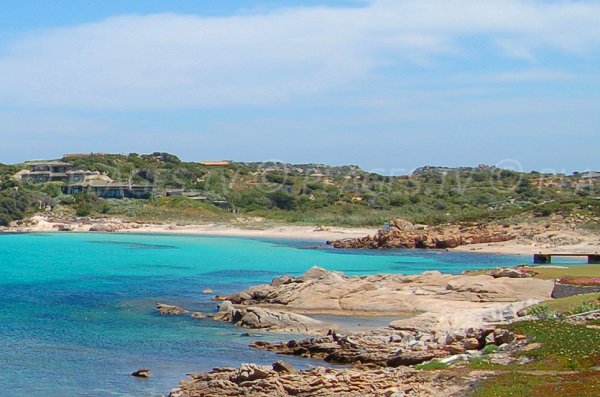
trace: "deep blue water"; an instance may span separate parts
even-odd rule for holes
[[[280,274],[299,275],[314,265],[351,274],[387,273],[413,274],[428,270],[456,273],[469,269],[520,263],[530,258],[466,253],[454,253],[431,251],[336,251],[311,242],[284,240],[270,241],[250,239],[160,235],[102,234],[14,234],[0,236],[0,384],[2,396],[157,396],[165,394],[190,372],[206,371],[218,366],[237,366],[244,362],[272,363],[278,358],[271,353],[247,348],[248,342],[259,338],[282,339],[279,335],[257,335],[250,338],[240,337],[243,330],[208,319],[199,320],[186,317],[161,317],[154,312],[156,301],[179,305],[191,310],[216,311],[216,305],[201,290],[211,287],[217,295],[232,292],[254,284],[265,282]],[[148,380],[132,378],[129,374],[140,367],[151,368],[153,376]],[[286,358],[299,368],[316,363],[309,360]]]

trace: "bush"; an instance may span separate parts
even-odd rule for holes
[[[278,190],[269,194],[268,196],[274,206],[280,209],[289,211],[297,208],[297,202],[294,196],[287,192],[282,190]]]

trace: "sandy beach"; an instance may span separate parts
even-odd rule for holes
[[[521,236],[516,239],[510,241],[487,244],[476,244],[460,246],[453,249],[454,251],[469,252],[494,253],[512,255],[532,255],[539,252],[557,254],[561,253],[588,254],[600,252],[600,236],[596,233],[590,231],[580,230],[565,229],[560,230],[556,230],[541,232],[532,236]]]
[[[280,226],[261,228],[244,228],[227,225],[213,224],[207,224],[203,225],[190,225],[186,226],[168,225],[143,225],[137,228],[130,228],[121,230],[118,232],[133,233],[166,233],[196,235],[236,237],[261,238],[271,238],[294,239],[322,241],[349,238],[355,238],[374,233],[376,229],[360,228],[341,228],[337,227],[325,228],[318,228],[307,226]]]
[[[213,223],[189,225],[137,223],[131,222],[123,222],[117,219],[96,219],[62,220],[52,219],[41,216],[35,216],[11,228],[4,228],[3,232],[18,233],[79,232],[108,231],[122,233],[178,234],[213,236],[260,238],[273,238],[324,241],[351,238],[356,238],[376,233],[377,229],[373,228],[316,227],[312,226],[280,225],[238,225]]]
[[[3,229],[4,232],[21,233],[76,232],[107,232],[163,234],[182,234],[186,235],[286,239],[293,239],[326,242],[324,241],[358,238],[376,234],[377,228],[318,227],[312,226],[260,224],[226,224],[216,223],[181,225],[177,224],[157,224],[126,222],[111,218],[63,220],[41,216],[35,216],[12,227]],[[529,227],[527,231],[514,240],[494,243],[462,245],[451,250],[459,252],[473,252],[528,256],[538,252],[551,253],[576,253],[587,254],[600,252],[600,236],[594,232],[580,229],[558,228],[543,231],[541,228]]]

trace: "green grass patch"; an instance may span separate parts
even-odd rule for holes
[[[527,321],[512,324],[510,327],[514,332],[527,335],[530,341],[541,343],[542,348],[520,353],[536,360],[532,363],[526,365],[532,368],[559,370],[577,370],[588,369],[600,365],[600,330],[588,328],[584,325],[576,325],[564,322],[554,321]]]
[[[491,345],[486,345],[484,349],[482,351],[483,354],[490,354],[498,350],[498,346],[493,344],[489,344]]]
[[[506,367],[492,363],[485,357],[476,357],[470,361],[469,366],[471,369],[486,370],[504,370],[508,368]]]
[[[583,310],[585,309],[594,310],[594,307],[600,308],[600,293],[594,293],[590,294],[585,294],[568,297],[549,300],[536,305],[534,305],[526,309],[526,314],[537,314],[545,311],[554,312],[562,314],[581,313],[589,310]]]
[[[575,374],[539,375],[515,372],[510,372],[488,379],[481,384],[473,394],[473,397],[562,397],[566,396],[593,397],[600,395],[600,374],[595,371],[588,371]]]
[[[415,368],[419,370],[439,370],[446,369],[450,366],[437,360],[433,360],[429,362],[416,365]]]
[[[571,265],[564,268],[556,268],[532,267],[533,270],[537,273],[535,277],[546,279],[558,279],[562,277],[568,276],[577,277],[600,277],[600,265],[596,264],[585,264],[583,265]]]

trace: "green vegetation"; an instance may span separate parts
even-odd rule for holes
[[[416,369],[421,370],[440,370],[445,369],[449,367],[449,365],[441,362],[438,360],[431,360],[431,361],[424,363],[416,365],[415,366]]]
[[[527,335],[531,342],[541,343],[541,348],[526,352],[520,354],[536,359],[531,363],[524,366],[531,368],[549,370],[579,370],[590,369],[600,365],[600,330],[588,328],[584,325],[577,325],[560,321],[526,321],[512,324],[511,328],[514,332]]]
[[[593,293],[589,294],[585,294],[568,297],[549,300],[530,307],[525,310],[525,313],[535,315],[547,319],[556,317],[558,315],[568,315],[582,313],[593,310],[600,309],[600,293]]]
[[[493,344],[489,344],[491,345],[486,345],[482,351],[483,354],[485,355],[490,354],[498,350],[498,346]]]
[[[51,187],[44,185],[36,186],[31,189],[10,178],[15,167],[0,165],[0,226],[5,226],[9,224],[13,221],[20,220],[32,214],[41,209],[51,208],[56,205],[55,201],[52,196],[45,191]]]
[[[600,377],[597,371],[586,371],[573,374],[531,374],[516,372],[508,372],[484,381],[477,390],[473,393],[472,397],[562,397],[566,396],[589,397],[595,397],[600,395]]]
[[[470,362],[470,368],[499,371],[499,374],[482,382],[474,392],[473,397],[535,396],[552,397],[561,397],[566,395],[579,396],[595,396],[600,394],[600,377],[597,370],[600,365],[600,329],[590,328],[583,324],[572,324],[561,321],[543,320],[545,321],[534,321],[518,322],[511,325],[510,329],[517,333],[526,335],[530,343],[538,343],[540,347],[527,351],[523,351],[518,354],[533,359],[530,363],[518,365],[504,366],[490,363],[487,358],[481,357]],[[573,301],[566,311],[574,310]]]
[[[315,225],[379,226],[389,219],[404,218],[415,223],[437,224],[456,221],[467,222],[495,221],[508,222],[515,217],[534,217],[542,222],[550,215],[579,216],[589,219],[600,216],[600,183],[584,183],[579,176],[561,176],[536,173],[520,173],[491,167],[459,168],[423,167],[406,176],[385,176],[364,171],[355,166],[332,167],[318,164],[248,163],[232,163],[226,166],[210,167],[199,163],[182,161],[175,155],[164,153],[141,155],[132,153],[128,155],[95,154],[60,159],[74,164],[76,169],[99,171],[116,181],[155,186],[157,196],[164,196],[168,190],[179,189],[199,194],[206,199],[200,204],[184,198],[189,203],[157,201],[152,197],[139,201],[109,202],[71,201],[63,199],[58,183],[22,186],[26,190],[40,193],[59,202],[79,215],[122,215],[141,220],[170,221],[214,220],[229,221],[232,213],[240,216],[265,218],[272,221]],[[7,181],[26,165],[0,166],[0,181]],[[9,209],[11,219],[18,219],[23,215]],[[31,205],[24,212],[35,210]],[[598,223],[591,220],[590,227]]]
[[[559,279],[566,276],[579,277],[598,277],[600,274],[600,265],[594,264],[588,264],[586,265],[571,265],[565,268],[553,268],[535,267],[531,268],[536,272],[536,277],[540,278],[549,279]]]

